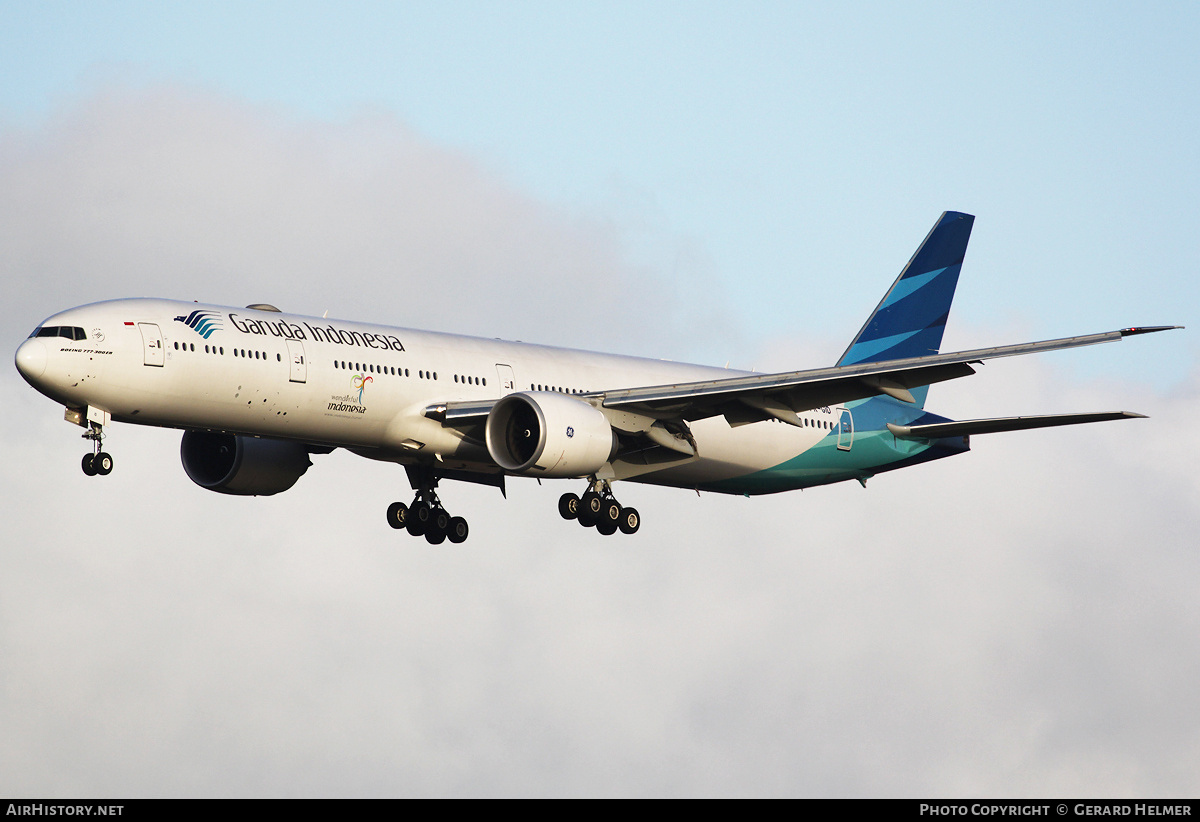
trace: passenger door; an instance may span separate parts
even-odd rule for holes
[[[851,449],[854,434],[852,413],[847,409],[841,409],[838,425],[838,433],[837,448],[843,450],[847,451]]]
[[[513,369],[510,365],[502,364],[496,364],[496,366],[500,382],[501,396],[507,395],[515,390],[515,377]]]
[[[302,342],[298,340],[285,339],[289,355],[290,363],[290,382],[299,383],[306,383],[306,365],[304,348]]]
[[[138,326],[142,336],[144,345],[144,365],[148,366],[163,367],[165,363],[165,352],[161,332],[158,324],[148,323],[139,323]]]

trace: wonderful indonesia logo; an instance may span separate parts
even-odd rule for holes
[[[373,382],[373,377],[361,374],[355,374],[351,379],[351,386],[357,393],[338,396],[333,396],[327,406],[327,410],[356,413],[361,414],[365,413],[365,407],[363,403],[363,395],[367,384]]]

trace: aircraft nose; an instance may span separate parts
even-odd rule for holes
[[[47,360],[47,350],[43,342],[37,339],[27,339],[18,347],[15,357],[15,363],[18,370],[26,380],[31,382],[41,377],[46,370]]]

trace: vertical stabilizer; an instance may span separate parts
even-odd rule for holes
[[[955,212],[944,212],[840,359],[838,365],[885,361],[938,353],[974,220],[972,215]],[[927,389],[912,392],[922,406]]]

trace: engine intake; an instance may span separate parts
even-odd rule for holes
[[[271,495],[289,489],[311,465],[306,446],[297,442],[197,431],[186,431],[181,441],[181,459],[186,473],[193,482],[209,490],[234,495]]]
[[[581,477],[596,473],[611,458],[617,447],[616,435],[603,413],[589,404],[556,392],[521,392],[505,396],[493,406],[486,423],[486,442],[491,459],[511,473],[557,478]]]

